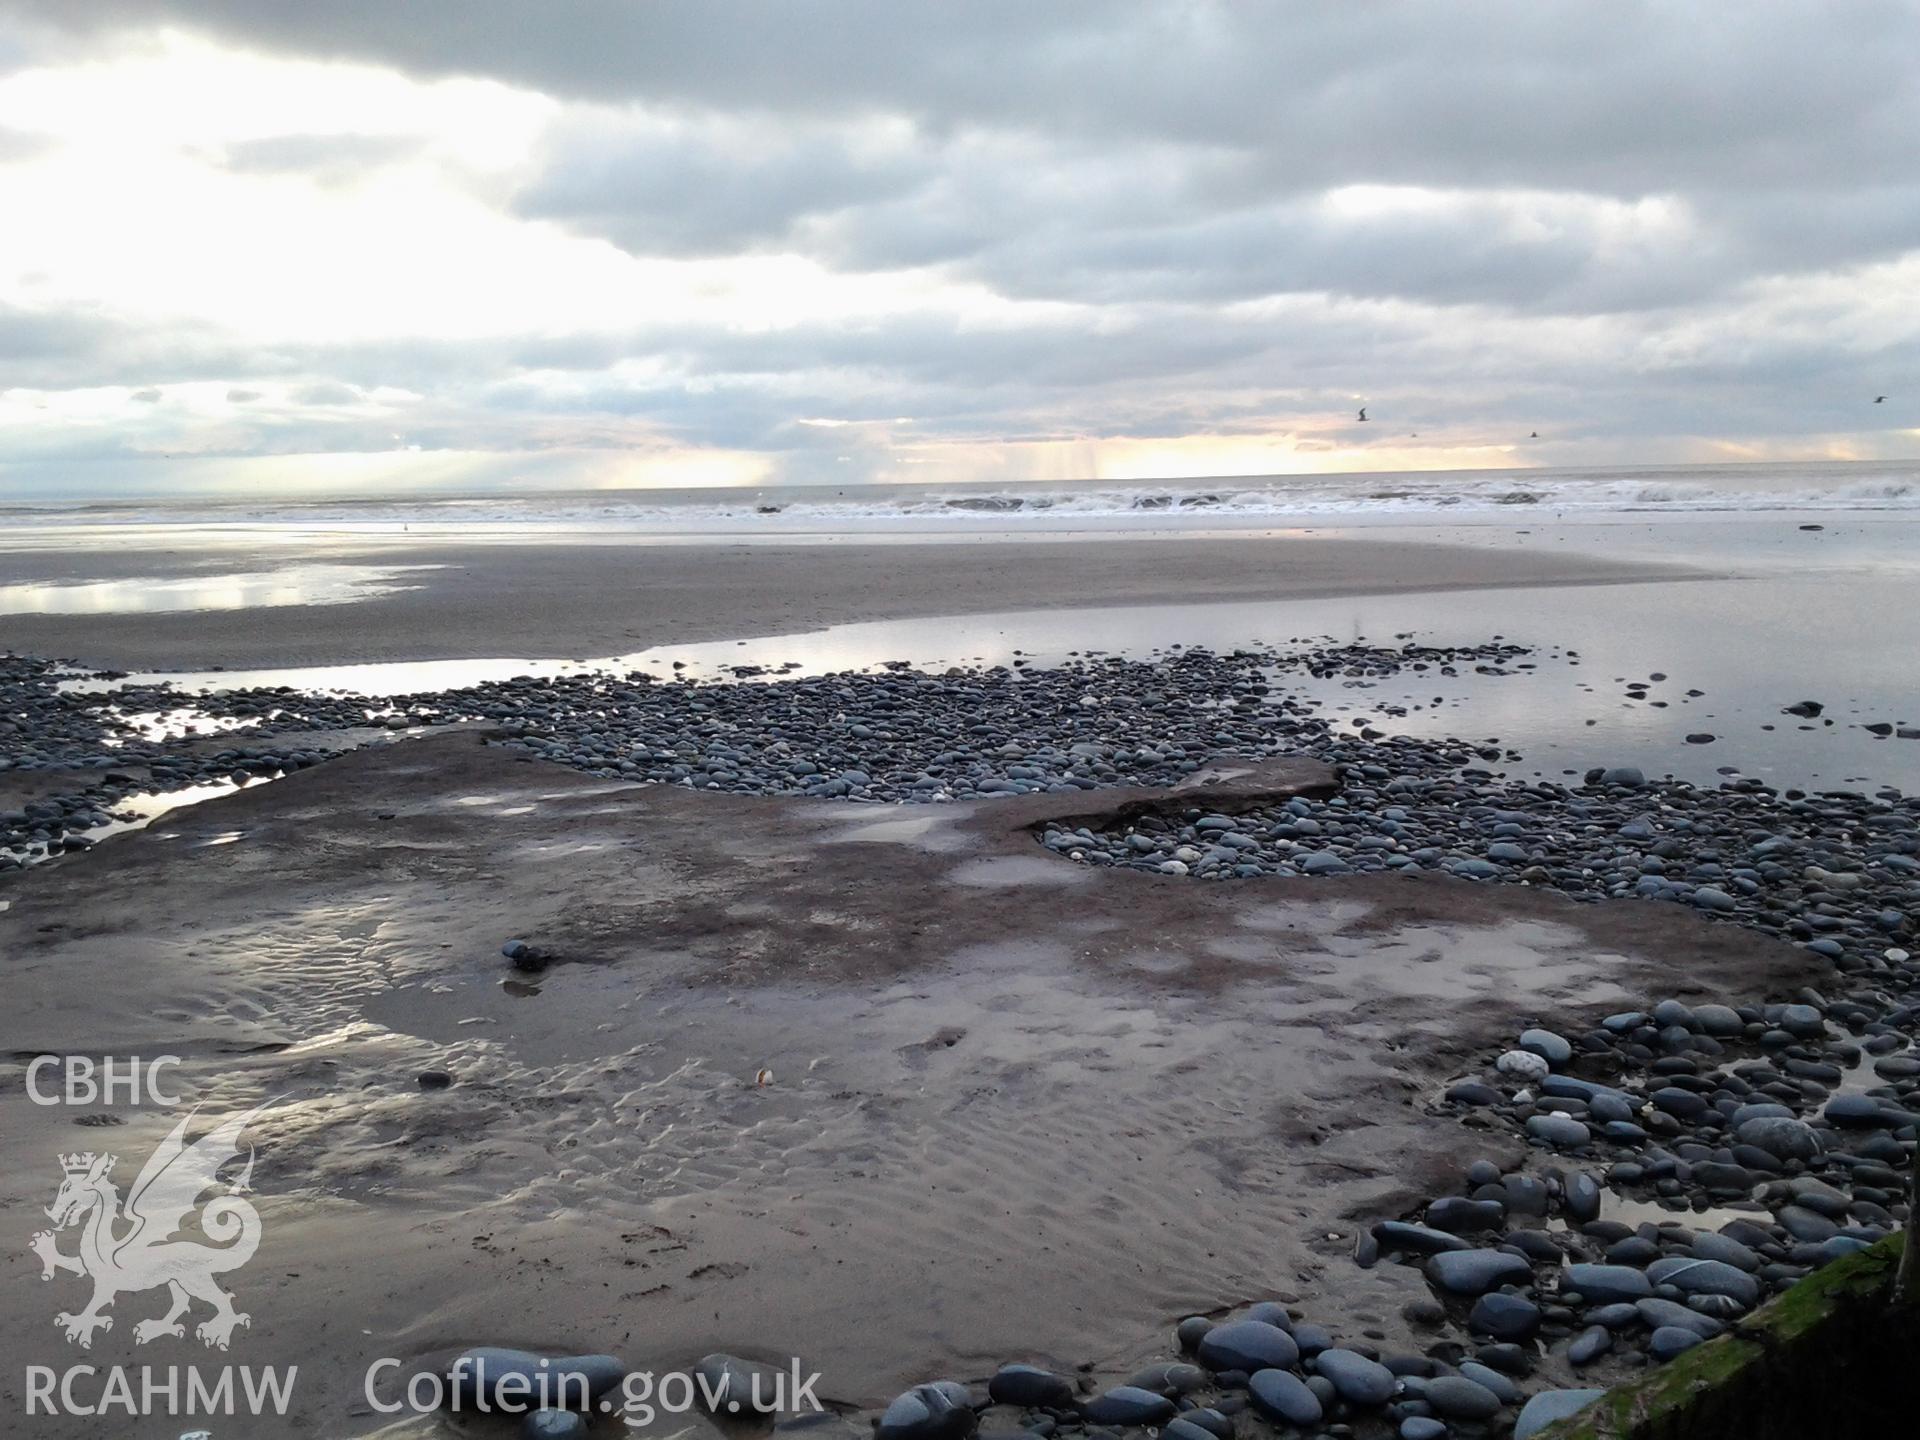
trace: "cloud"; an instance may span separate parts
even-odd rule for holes
[[[52,147],[52,143],[46,136],[23,130],[0,126],[0,166],[42,155]]]
[[[291,6],[278,0],[14,0],[19,15],[94,34],[172,25],[301,56],[355,59],[425,76],[478,75],[563,98],[794,118],[908,116],[932,131],[1007,127],[1123,145],[1140,138],[1253,153],[1303,183],[1509,184],[1633,191],[1651,168],[1701,181],[1790,175],[1816,186],[1902,175],[1918,99],[1904,82],[1920,15],[1898,0],[1869,0],[1840,12],[1771,3],[1747,8],[1738,26],[1711,12],[1655,6],[1383,3],[1369,6],[1173,4],[1134,0],[989,1],[931,9],[870,0],[767,6],[748,0],[676,0],[638,7],[619,0],[343,0]],[[1863,142],[1852,154],[1834,154],[1836,130]]]
[[[787,247],[799,226],[900,195],[918,179],[918,168],[900,136],[874,135],[857,126],[811,127],[795,135],[767,125],[722,117],[686,120],[594,110],[568,115],[547,134],[535,179],[514,198],[521,215],[559,220],[643,255],[695,256]]]
[[[279,134],[243,141],[226,147],[219,162],[234,173],[253,175],[300,175],[331,184],[364,176],[371,171],[417,155],[421,143],[413,137],[354,134]]]
[[[1863,416],[1857,394],[1913,389],[1920,362],[1919,89],[1908,82],[1920,11],[1886,0],[1826,11],[1761,3],[1732,25],[1714,13],[1643,5],[1272,5],[983,0],[963,7],[600,0],[15,0],[0,34],[0,388],[0,440],[7,452],[132,464],[142,455],[459,454],[464,470],[607,474],[670,454],[787,479],[899,478],[913,467],[1020,474],[1115,455],[1301,454],[1484,457],[1539,428],[1562,458],[1697,455],[1727,443],[1812,446],[1912,420],[1893,405]],[[1361,396],[1380,426],[1350,423]]]

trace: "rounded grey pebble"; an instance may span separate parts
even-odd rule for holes
[[[1580,1367],[1593,1363],[1612,1349],[1612,1334],[1605,1325],[1595,1324],[1585,1329],[1570,1342],[1567,1349],[1567,1359],[1574,1367]]]
[[[1542,1391],[1530,1398],[1520,1413],[1513,1432],[1514,1440],[1527,1440],[1554,1422],[1576,1414],[1606,1394],[1606,1390],[1593,1388]]]
[[[1269,1368],[1257,1371],[1249,1378],[1248,1389],[1255,1408],[1270,1419],[1302,1427],[1317,1425],[1323,1416],[1323,1403],[1306,1382],[1288,1370]]]
[[[1440,1417],[1483,1422],[1490,1419],[1501,1409],[1501,1400],[1495,1393],[1474,1381],[1460,1376],[1444,1376],[1428,1381],[1424,1393],[1425,1400]]]
[[[1182,1320],[1176,1328],[1175,1335],[1178,1344],[1182,1351],[1192,1353],[1206,1334],[1215,1327],[1215,1322],[1204,1316],[1192,1316]]]
[[[1517,1342],[1529,1340],[1539,1331],[1544,1317],[1539,1306],[1522,1297],[1494,1291],[1477,1299],[1469,1315],[1469,1328],[1473,1333],[1488,1335],[1497,1340]]]
[[[1133,1386],[1117,1386],[1082,1405],[1082,1415],[1090,1423],[1097,1425],[1137,1426],[1160,1425],[1177,1414],[1174,1402],[1163,1395]]]
[[[1215,1371],[1239,1371],[1249,1373],[1266,1368],[1289,1369],[1299,1361],[1298,1346],[1288,1333],[1267,1322],[1243,1320],[1214,1327],[1200,1341],[1195,1352],[1201,1363]]]
[[[1649,1353],[1658,1361],[1666,1361],[1703,1342],[1701,1336],[1695,1331],[1678,1327],[1662,1327],[1653,1331],[1649,1341]]]
[[[1331,1381],[1341,1398],[1350,1404],[1369,1407],[1383,1405],[1392,1397],[1397,1382],[1393,1373],[1378,1363],[1348,1349],[1335,1348],[1321,1352],[1314,1361],[1317,1372]]]
[[[1426,1263],[1426,1273],[1436,1286],[1449,1293],[1465,1296],[1477,1296],[1506,1283],[1526,1283],[1532,1279],[1531,1266],[1525,1258],[1498,1250],[1475,1249],[1434,1255]]]
[[[977,1419],[965,1387],[957,1382],[944,1380],[921,1384],[895,1398],[884,1411],[876,1429],[876,1440],[964,1440],[977,1429]]]
[[[994,1403],[1031,1408],[1065,1408],[1073,1403],[1075,1396],[1074,1386],[1068,1379],[1038,1367],[1022,1364],[1008,1364],[1000,1368],[988,1381],[988,1396]]]

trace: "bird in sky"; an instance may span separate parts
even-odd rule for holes
[[[1884,395],[1880,395],[1875,398],[1874,404],[1883,404],[1887,397]]]
[[[1368,417],[1364,406],[1358,410],[1358,422],[1368,422]]]
[[[1539,438],[1539,433],[1537,430],[1530,433],[1530,438]]]

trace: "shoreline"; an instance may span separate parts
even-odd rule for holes
[[[1138,539],[1125,542],[808,546],[581,546],[341,547],[324,558],[398,568],[405,589],[345,603],[98,614],[17,614],[0,617],[4,649],[16,654],[62,657],[100,668],[143,670],[272,667],[446,659],[600,657],[661,645],[783,635],[875,620],[1085,607],[1327,599],[1341,597],[1600,585],[1717,578],[1716,570],[1643,560],[1388,540],[1288,536],[1257,540]],[[266,549],[153,553],[94,549],[17,552],[7,559],[18,584],[175,577],[268,568],[287,552]]]

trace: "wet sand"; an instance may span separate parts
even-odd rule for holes
[[[0,571],[11,584],[212,576],[318,562],[392,567],[401,589],[354,602],[149,613],[13,614],[0,617],[0,648],[123,669],[173,669],[495,657],[605,657],[660,644],[794,633],[858,621],[1103,605],[1145,605],[1609,584],[1701,577],[1701,570],[1625,558],[1290,534],[1260,539],[1118,539],[1062,542],[803,545],[499,544],[419,547],[393,542],[270,548],[16,550],[0,554]]]
[[[1413,1346],[1399,1307],[1427,1290],[1416,1270],[1349,1261],[1356,1226],[1394,1214],[1478,1157],[1517,1158],[1515,1138],[1428,1113],[1442,1086],[1533,1021],[1564,1031],[1654,995],[1779,996],[1821,970],[1808,952],[1656,902],[1577,903],[1525,888],[1393,876],[1221,886],[1077,867],[1033,844],[1035,821],[1167,802],[1167,792],[1098,793],[889,809],[617,785],[484,744],[471,732],[396,743],[197,806],[10,884],[0,934],[11,967],[0,1149],[0,1337],[21,1362],[64,1367],[79,1358],[50,1320],[81,1297],[71,1276],[44,1287],[27,1246],[57,1181],[56,1151],[113,1148],[135,1166],[174,1117],[120,1106],[107,1129],[25,1102],[18,1071],[38,1051],[187,1056],[178,1086],[214,1114],[273,1100],[255,1132],[262,1249],[232,1284],[253,1320],[228,1359],[302,1366],[291,1430],[325,1436],[374,1430],[360,1378],[376,1356],[431,1366],[475,1342],[616,1353],[661,1368],[719,1349],[770,1360],[792,1352],[823,1371],[826,1397],[865,1406],[930,1375],[980,1376],[1009,1358],[1116,1374],[1163,1349],[1179,1315],[1277,1295],[1381,1340]],[[90,1363],[189,1363],[207,1355],[189,1340],[133,1347],[131,1323],[165,1306],[157,1293],[127,1296]],[[1208,787],[1209,809],[1330,784],[1320,766],[1279,761]],[[515,935],[552,948],[559,962],[537,978],[513,974],[498,947]],[[67,1419],[30,1433],[94,1435],[99,1422]],[[426,1069],[450,1071],[451,1089],[422,1091]]]

